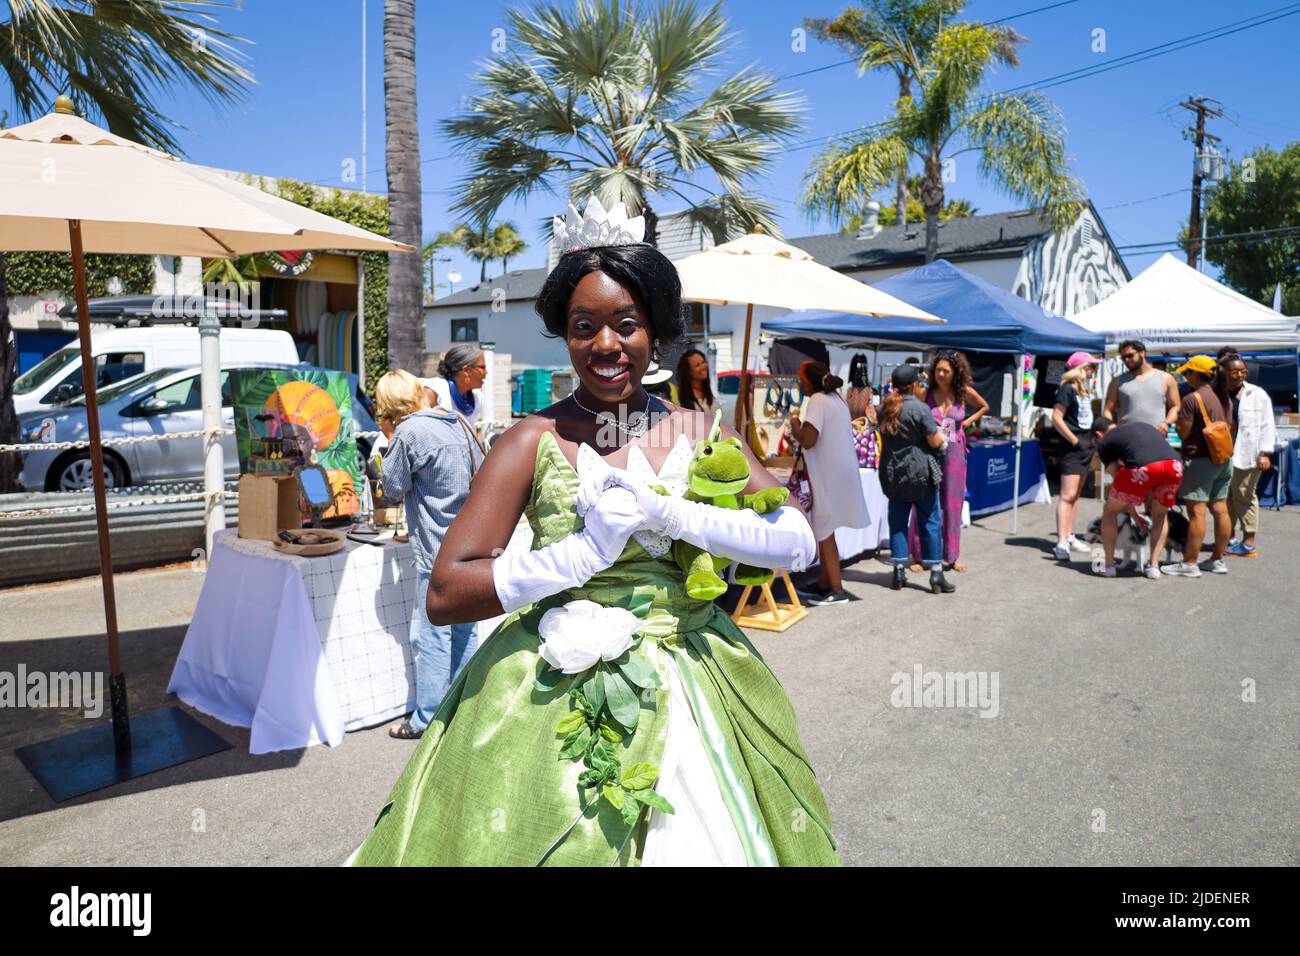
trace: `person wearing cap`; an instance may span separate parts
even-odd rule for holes
[[[1078,350],[1067,358],[1067,371],[1062,377],[1053,408],[1052,426],[1063,438],[1066,448],[1059,458],[1060,484],[1057,507],[1057,543],[1053,552],[1058,560],[1069,561],[1071,549],[1088,554],[1090,547],[1072,533],[1078,499],[1095,452],[1095,439],[1092,432],[1093,416],[1091,401],[1091,382],[1101,358]]]
[[[1227,574],[1224,558],[1232,527],[1227,504],[1233,468],[1231,460],[1218,464],[1212,461],[1204,432],[1207,422],[1233,423],[1232,404],[1226,376],[1210,355],[1198,355],[1191,358],[1177,370],[1185,379],[1191,391],[1181,401],[1176,428],[1182,443],[1184,474],[1177,497],[1187,505],[1189,524],[1183,561],[1162,565],[1161,571],[1169,576],[1200,577],[1198,559],[1207,528],[1207,510],[1214,520],[1214,549],[1207,569],[1213,573]]]
[[[1167,535],[1167,511],[1174,506],[1183,474],[1183,466],[1179,456],[1156,426],[1139,420],[1116,426],[1108,416],[1098,416],[1094,424],[1099,458],[1114,481],[1102,515],[1103,564],[1094,571],[1106,577],[1117,576],[1114,553],[1119,531],[1118,515],[1127,511],[1135,523],[1144,523],[1137,510],[1150,498],[1152,511],[1151,532],[1151,558],[1157,562]],[[1158,563],[1153,563],[1141,569],[1148,579],[1160,579]]]
[[[882,489],[889,501],[888,515],[893,576],[891,586],[896,591],[905,586],[909,559],[909,519],[915,507],[919,526],[922,562],[931,572],[930,584],[932,593],[951,593],[956,587],[944,577],[941,533],[942,517],[939,488],[942,478],[942,463],[935,453],[946,450],[947,438],[939,428],[930,409],[916,394],[921,390],[918,371],[914,365],[902,365],[895,368],[891,377],[892,391],[883,398],[879,414],[879,432],[881,436],[880,480]]]
[[[1228,499],[1228,508],[1233,530],[1241,529],[1241,538],[1229,541],[1227,557],[1256,557],[1255,541],[1259,515],[1257,487],[1263,473],[1272,466],[1268,453],[1274,449],[1277,441],[1274,408],[1267,392],[1248,382],[1248,368],[1243,358],[1233,349],[1224,349],[1218,355],[1219,364],[1226,376],[1231,397],[1233,418],[1235,424],[1231,482]]]

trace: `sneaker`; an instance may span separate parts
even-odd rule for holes
[[[1242,538],[1233,537],[1229,539],[1228,546],[1230,548],[1242,544]]]
[[[1148,565],[1143,572],[1147,579],[1155,580],[1159,580],[1161,576],[1161,571],[1158,565]]]
[[[1222,559],[1217,559],[1208,563],[1206,570],[1212,573],[1224,575],[1228,574],[1228,569],[1226,561]]]
[[[1255,546],[1245,546],[1241,541],[1237,541],[1228,545],[1226,552],[1227,556],[1254,558],[1257,554]]]
[[[1179,562],[1163,565],[1160,569],[1163,574],[1173,576],[1182,576],[1192,578],[1197,578],[1201,576],[1201,571],[1196,565]]]
[[[1070,551],[1067,545],[1058,542],[1053,549],[1053,555],[1057,560],[1066,561],[1070,561]]]
[[[1092,546],[1076,536],[1072,534],[1068,540],[1068,544],[1071,550],[1081,553],[1091,553]]]
[[[811,586],[809,587],[796,587],[796,591],[800,599],[806,604],[818,600],[822,599],[832,593],[829,589],[824,589],[819,586]]]
[[[811,597],[804,602],[810,606],[823,606],[849,603],[851,600],[850,596],[844,591],[829,591],[825,594]]]
[[[1116,578],[1118,574],[1116,565],[1104,565],[1098,564],[1093,567],[1093,573],[1096,575],[1111,578]]]

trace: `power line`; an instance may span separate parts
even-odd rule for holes
[[[1031,89],[1041,90],[1092,77],[1109,71],[1181,50],[1273,22],[1300,13],[1300,2],[1284,6],[1218,27],[1141,50],[1102,64],[1079,68],[1041,80],[1004,90],[1002,93],[1020,92]]]
[[[1203,241],[1207,243],[1228,241],[1237,242],[1258,242],[1289,238],[1292,235],[1300,235],[1300,225],[1260,230],[1255,230],[1205,237]],[[1187,240],[1180,239],[1116,246],[1117,250],[1130,250],[1161,246],[1172,246],[1182,250],[1190,240],[1190,236]]]
[[[1190,187],[1184,187],[1184,188],[1136,200],[1111,205],[1104,207],[1098,207],[1098,211],[1104,211],[1132,206],[1173,196],[1188,192]]]

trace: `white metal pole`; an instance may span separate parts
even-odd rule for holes
[[[361,188],[363,193],[367,191],[367,150],[366,125],[366,0],[362,0],[361,7],[361,152]]]
[[[199,326],[201,342],[201,373],[200,377],[203,423],[205,518],[205,540],[207,557],[211,559],[215,532],[226,527],[224,503],[224,459],[221,430],[222,425],[220,338],[220,321],[214,312],[205,311]]]

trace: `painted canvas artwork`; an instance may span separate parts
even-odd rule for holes
[[[349,515],[358,512],[361,480],[348,375],[318,370],[258,369],[231,369],[230,378],[240,468],[243,473],[289,473],[302,464],[318,464],[326,470],[337,503],[324,517]]]

